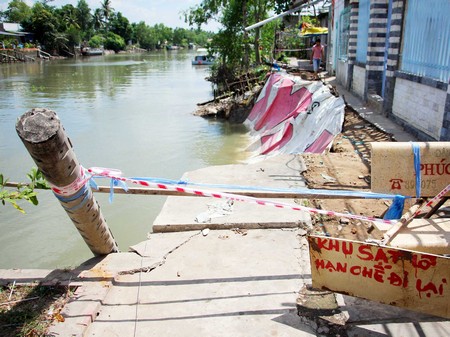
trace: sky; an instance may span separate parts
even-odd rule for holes
[[[202,0],[111,0],[112,7],[116,12],[120,12],[132,23],[136,23],[143,21],[152,26],[157,23],[162,23],[166,26],[174,28],[178,27],[183,28],[189,28],[188,24],[185,23],[181,13],[193,6],[202,2]],[[55,0],[49,3],[52,6],[60,7],[66,4],[73,4],[75,7],[79,0]],[[220,26],[217,22],[212,22],[206,26],[202,26],[202,29],[216,32]],[[101,7],[101,0],[86,0],[91,10]],[[0,10],[6,10],[9,0],[0,0]],[[28,5],[32,6],[35,1],[29,0],[24,0]]]

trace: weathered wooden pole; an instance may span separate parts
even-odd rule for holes
[[[113,236],[106,223],[89,185],[85,178],[84,171],[77,159],[73,150],[72,145],[56,113],[47,109],[35,108],[23,114],[16,123],[16,131],[33,159],[51,186],[54,193],[94,255],[104,255],[119,251]]]

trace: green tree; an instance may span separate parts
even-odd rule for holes
[[[166,27],[164,24],[160,23],[161,24],[156,24],[153,26],[153,30],[157,38],[160,45],[166,43],[171,43],[173,38],[173,29],[169,27]]]
[[[261,21],[267,17],[267,13],[272,8],[268,7],[272,4],[265,0],[255,0],[250,3],[249,9],[250,15],[253,19],[253,22],[256,23]],[[260,47],[261,47],[260,39],[261,35],[261,30],[264,28],[258,27],[254,29],[253,36],[254,54],[256,63],[261,63]]]
[[[56,48],[59,43],[56,43],[55,38],[59,33],[58,28],[59,24],[57,16],[56,16],[53,8],[43,3],[37,2],[32,8],[32,14],[30,18],[24,22],[22,24],[25,30],[34,33],[36,40],[40,42],[43,48],[49,51],[58,52]]]
[[[55,13],[58,17],[59,27],[58,31],[65,31],[69,29],[71,27],[75,27],[76,29],[80,29],[80,27],[78,23],[78,12],[76,8],[72,5],[70,4],[66,4],[68,5],[65,5],[59,9],[55,9]]]
[[[116,13],[118,14],[114,14],[111,16],[110,25],[110,31],[120,36],[126,41],[128,41],[132,39],[132,27],[129,22],[127,18],[123,16],[121,12]]]
[[[92,19],[93,21],[93,26],[95,30],[96,31],[98,32],[102,30],[104,26],[103,14],[102,13],[101,9],[97,8],[94,12]]]
[[[260,32],[261,36],[259,44],[261,51],[260,56],[262,61],[264,60],[268,61],[272,59],[274,55],[273,54],[273,50],[275,43],[275,35],[280,26],[280,22],[278,20],[274,20],[261,27]]]
[[[11,0],[8,5],[7,9],[4,13],[5,20],[8,22],[20,23],[30,18],[32,14],[32,10],[31,9],[25,2],[26,1],[18,0]]]
[[[105,21],[105,25],[107,32],[109,29],[109,20],[114,11],[114,10],[111,5],[111,0],[103,0],[105,1],[101,2],[101,10],[103,17]]]
[[[185,21],[192,25],[196,25],[199,27],[212,19],[219,21],[222,26],[218,34],[215,35],[211,44],[211,48],[220,54],[220,65],[214,69],[213,76],[219,81],[232,77],[242,71],[246,71],[252,60],[260,63],[260,37],[262,28],[246,32],[244,28],[267,18],[270,10],[276,9],[283,10],[289,5],[291,1],[285,0],[270,0],[266,1],[262,0],[203,0],[201,3],[191,8],[185,12]],[[252,51],[250,48],[251,44],[253,47]]]
[[[89,41],[89,47],[94,48],[100,48],[104,46],[104,44],[105,38],[101,35],[94,35]]]
[[[182,45],[186,46],[187,42],[187,39],[186,30],[182,28],[175,28],[173,32],[172,42],[173,44],[182,46]]]
[[[80,29],[82,33],[82,38],[84,39],[88,39],[92,36],[93,32],[92,33],[93,25],[93,18],[91,14],[91,11],[88,4],[85,0],[79,0],[77,4],[77,19]]]
[[[145,24],[146,23],[142,21],[137,24],[133,24],[133,39],[141,48],[149,50],[157,48],[158,43],[158,39],[155,30]]]
[[[24,0],[10,0],[8,9],[0,13],[0,17],[4,17],[10,19],[15,17],[14,21],[20,21],[24,30],[34,33],[37,41],[48,53],[63,53],[83,41],[88,40],[90,46],[99,46],[103,45],[117,51],[124,49],[126,41],[134,41],[142,47],[146,49],[160,48],[166,43],[186,46],[190,43],[205,46],[207,42],[214,34],[191,28],[192,29],[177,28],[173,29],[162,24],[156,24],[151,27],[142,22],[130,24],[130,21],[119,12],[115,14],[111,0],[101,0],[99,7],[92,11],[89,7],[87,0],[78,0],[76,6],[69,4],[58,7],[48,5],[54,0],[37,0],[30,9]],[[228,1],[217,1],[220,6]],[[231,2],[237,2],[245,0],[235,0]],[[213,4],[213,0],[208,0]]]
[[[104,46],[106,49],[113,50],[116,52],[121,51],[119,50],[124,50],[126,45],[124,39],[120,36],[111,32],[109,32],[106,37],[105,41]]]

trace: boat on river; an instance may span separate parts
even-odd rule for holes
[[[166,48],[168,50],[177,50],[182,49],[182,47],[175,45],[167,45]]]
[[[214,62],[214,57],[205,55],[197,55],[192,61],[192,65],[212,65]]]
[[[104,54],[104,50],[101,48],[96,48],[84,47],[86,48],[82,48],[81,53],[84,56],[97,56],[102,55]]]

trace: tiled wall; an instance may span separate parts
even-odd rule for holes
[[[407,79],[397,77],[392,110],[394,115],[407,122],[412,127],[416,129],[435,140],[439,140],[440,138],[444,115],[446,102],[448,93],[442,89],[436,88]]]
[[[352,88],[351,88],[353,92],[359,96],[359,97],[364,98],[365,93],[366,79],[366,71],[365,67],[363,67],[355,65],[353,68]]]

